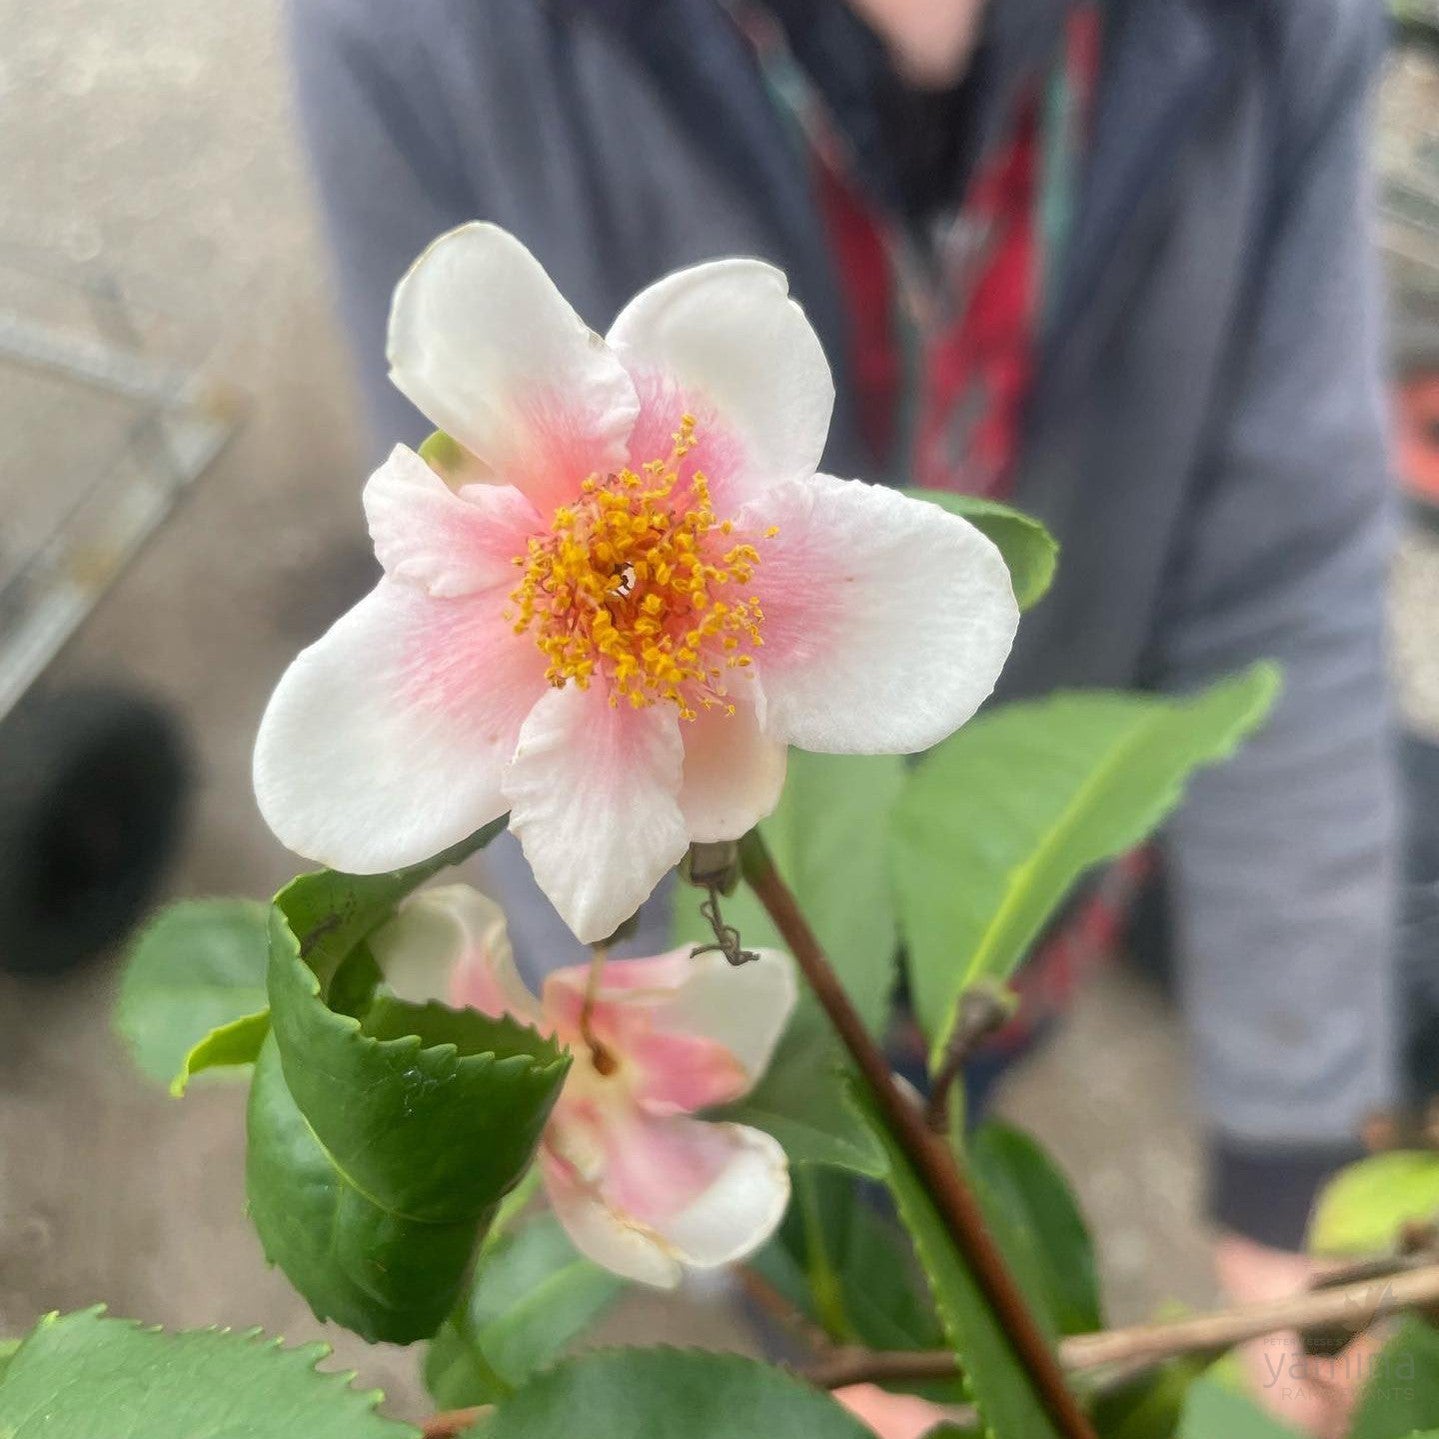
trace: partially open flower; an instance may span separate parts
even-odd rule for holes
[[[586,328],[527,250],[504,230],[472,223],[437,239],[396,289],[388,345],[395,383],[464,450],[448,479],[402,447],[368,481],[364,502],[384,579],[284,674],[264,718],[255,755],[255,788],[267,822],[292,849],[343,870],[374,873],[425,859],[507,811],[540,885],[582,941],[602,939],[632,914],[691,842],[737,838],[774,807],[783,784],[787,745],[834,753],[912,752],[932,746],[967,720],[992,689],[1016,631],[1017,607],[1000,553],[967,522],[890,490],[816,474],[833,404],[833,384],[818,340],[776,269],[754,260],[717,261],[670,275],[634,298],[603,340]]]
[[[548,976],[540,999],[529,992],[514,966],[502,914],[492,902],[465,885],[421,891],[370,942],[392,988],[415,1000],[445,995],[452,1003],[492,1014],[508,1013],[554,1035],[571,1049],[574,1063],[543,1136],[538,1162],[551,1206],[579,1250],[612,1271],[651,1285],[673,1286],[687,1267],[712,1268],[741,1260],[765,1242],[782,1219],[790,1184],[784,1151],[770,1135],[743,1125],[692,1118],[694,1112],[741,1098],[763,1073],[795,1002],[795,981],[789,957],[769,950],[737,970],[715,953],[691,959],[688,949],[646,959],[608,961],[596,977],[588,965],[561,969]]]

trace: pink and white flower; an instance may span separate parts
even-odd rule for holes
[[[369,479],[363,500],[384,578],[289,668],[271,699],[257,739],[254,786],[274,832],[296,852],[349,872],[379,872],[424,860],[507,811],[540,885],[581,940],[603,939],[631,915],[691,842],[737,838],[775,806],[784,781],[787,745],[833,753],[915,752],[935,744],[967,720],[990,692],[1011,646],[1018,615],[1007,569],[995,546],[965,521],[891,490],[817,474],[834,396],[821,345],[778,271],[756,260],[721,260],[669,275],[634,298],[603,340],[587,328],[527,250],[507,232],[476,222],[439,238],[398,285],[389,324],[392,379],[464,452],[444,475],[402,446]]]
[[[795,1002],[795,979],[789,957],[770,950],[737,969],[716,953],[692,958],[686,949],[651,958],[607,961],[592,988],[588,964],[550,973],[537,1000],[516,971],[500,909],[467,885],[429,889],[412,897],[370,943],[392,990],[416,1001],[444,994],[451,1003],[493,1015],[507,1013],[556,1037],[572,1051],[573,1065],[543,1135],[538,1160],[549,1202],[579,1251],[627,1278],[658,1286],[674,1286],[686,1268],[712,1268],[738,1262],[767,1241],[786,1211],[790,1184],[784,1151],[769,1134],[743,1125],[692,1118],[696,1111],[740,1099],[764,1072]]]

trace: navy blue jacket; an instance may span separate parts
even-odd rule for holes
[[[1026,618],[1000,693],[1014,697],[1072,684],[1186,689],[1266,655],[1284,663],[1288,684],[1272,724],[1231,763],[1201,776],[1167,837],[1182,960],[1181,983],[1206,1110],[1218,1136],[1221,1214],[1265,1239],[1294,1239],[1309,1189],[1276,1176],[1317,1175],[1350,1144],[1361,1119],[1391,1098],[1396,824],[1385,690],[1383,589],[1391,532],[1383,427],[1381,343],[1367,178],[1366,98],[1383,37],[1377,0],[1145,0],[1116,4],[1098,96],[1095,139],[1026,425],[1016,500],[1051,525],[1064,546],[1056,590]],[[377,446],[421,435],[424,426],[384,378],[383,321],[394,279],[436,233],[472,217],[493,219],[524,238],[587,319],[601,330],[632,292],[672,267],[731,253],[757,253],[784,267],[837,365],[840,397],[828,469],[859,474],[840,295],[803,158],[720,0],[291,0],[299,95]],[[971,117],[976,148],[1001,124],[1012,87],[1056,43],[1065,0],[992,0],[984,85]],[[865,76],[841,44],[826,50],[819,20],[813,65],[882,188],[885,167],[867,138]],[[564,929],[512,872],[508,899],[522,952],[567,960]]]

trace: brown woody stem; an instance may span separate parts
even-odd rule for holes
[[[898,1088],[888,1061],[858,1015],[790,890],[780,877],[759,834],[752,832],[741,844],[741,859],[745,878],[775,924],[867,1086],[890,1134],[914,1169],[944,1227],[975,1278],[1043,1406],[1065,1439],[1094,1439],[1094,1431],[988,1229],[977,1200],[960,1173],[946,1144],[928,1130],[919,1108]]]

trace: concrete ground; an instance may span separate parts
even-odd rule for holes
[[[290,656],[369,580],[358,502],[359,454],[342,354],[330,322],[322,261],[288,113],[277,9],[272,0],[220,7],[191,0],[0,0],[0,250],[34,249],[139,280],[220,347],[221,368],[251,396],[248,419],[235,442],[54,668],[51,683],[111,676],[165,698],[185,720],[194,741],[199,790],[184,853],[168,884],[175,894],[269,893],[294,867],[257,818],[248,786],[248,751],[266,693]],[[265,1269],[242,1207],[242,1105],[239,1090],[209,1086],[176,1104],[133,1075],[108,1028],[116,972],[106,965],[57,985],[0,978],[0,1335],[24,1330],[41,1311],[106,1301],[114,1312],[173,1325],[261,1325],[299,1341],[321,1330],[280,1276]],[[1075,1178],[1097,1231],[1116,1316],[1135,1317],[1170,1296],[1201,1304],[1211,1296],[1197,1202],[1199,1151],[1178,1030],[1155,996],[1134,980],[1114,974],[1096,983],[1061,1040],[1010,1085],[1005,1107],[1049,1143]],[[744,1342],[721,1303],[647,1300],[628,1307],[617,1323],[625,1338]],[[420,1407],[411,1356],[332,1334],[338,1348],[405,1413]],[[1439,550],[1410,555],[1400,586],[1412,603],[1439,613]],[[1414,639],[1416,662],[1433,652]]]

